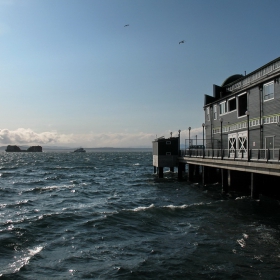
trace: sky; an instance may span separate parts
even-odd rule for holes
[[[183,145],[191,127],[191,136],[201,138],[204,119],[204,94],[212,95],[213,84],[220,85],[231,75],[249,73],[280,56],[279,14],[280,0],[72,0],[0,0],[0,145],[31,145],[81,147],[87,148],[102,147],[151,147],[154,139],[161,136],[170,137],[170,132],[175,137],[181,129],[181,144]]]

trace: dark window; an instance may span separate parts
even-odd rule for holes
[[[171,141],[166,141],[166,145],[171,145]]]
[[[238,117],[243,116],[244,116],[246,111],[247,111],[247,94],[242,94],[244,95],[240,95],[238,98]]]
[[[228,101],[228,110],[229,112],[232,111],[236,110],[236,99],[235,98]]]

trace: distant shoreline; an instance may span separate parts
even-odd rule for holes
[[[87,151],[85,152],[152,152],[152,148],[119,148],[107,147],[104,147],[100,148],[83,148]],[[63,147],[53,147],[49,146],[47,147],[43,147],[43,152],[72,152],[77,148]],[[1,151],[5,152],[6,146],[1,146],[0,148],[0,152]],[[27,147],[25,146],[18,146],[22,149],[24,149]]]

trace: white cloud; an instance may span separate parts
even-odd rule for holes
[[[3,144],[44,144],[65,143],[71,143],[72,139],[71,136],[73,135],[60,135],[55,132],[49,132],[37,133],[31,130],[32,129],[19,128],[19,129],[12,131],[5,129],[0,130],[0,143]]]

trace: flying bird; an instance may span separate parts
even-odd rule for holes
[[[129,25],[130,24],[126,24],[125,26],[124,24],[124,27],[128,27]]]
[[[178,43],[180,44],[186,42],[183,40]]]

